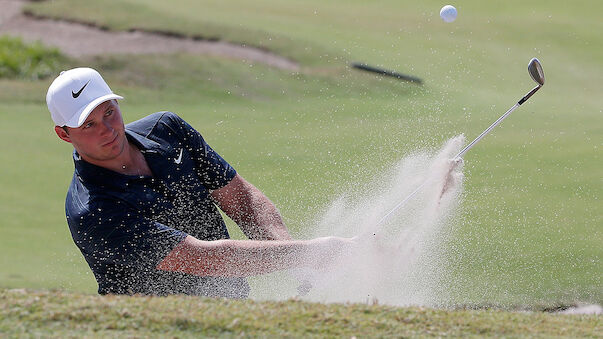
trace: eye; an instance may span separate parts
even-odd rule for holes
[[[113,110],[111,110],[113,109],[109,110],[105,112],[105,116],[111,116],[113,114]]]
[[[86,129],[87,129],[93,126],[93,122],[87,122],[89,123],[85,124],[83,128]]]

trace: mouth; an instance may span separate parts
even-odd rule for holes
[[[112,146],[117,141],[119,134],[116,134],[114,138],[110,141],[102,145],[103,147]]]

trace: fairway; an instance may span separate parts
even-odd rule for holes
[[[453,216],[445,226],[446,239],[439,244],[446,260],[442,262],[437,305],[494,305],[505,307],[603,303],[603,246],[601,196],[603,189],[600,152],[603,141],[603,23],[599,18],[603,5],[600,1],[513,1],[499,2],[465,1],[454,4],[459,12],[457,20],[448,24],[439,19],[440,2],[289,1],[116,1],[89,2],[59,0],[27,3],[27,11],[33,15],[91,24],[117,31],[134,29],[165,32],[202,39],[214,39],[261,48],[299,63],[297,72],[243,60],[199,54],[128,55],[107,50],[96,56],[68,57],[62,66],[68,68],[87,65],[99,69],[114,91],[126,97],[121,106],[127,123],[157,111],[170,110],[186,119],[240,174],[262,190],[276,204],[295,238],[311,235],[326,212],[341,195],[360,199],[371,184],[404,158],[421,151],[435,152],[450,138],[462,134],[471,141],[534,86],[525,69],[532,56],[541,60],[547,81],[544,87],[465,156],[463,191]],[[1,151],[0,234],[0,288],[56,289],[95,294],[95,280],[70,236],[64,216],[64,197],[72,175],[71,146],[56,137],[44,99],[51,79],[0,79]],[[350,67],[351,62],[361,62],[422,78],[422,85],[361,72]],[[265,290],[266,277],[252,280],[257,299],[278,299]],[[235,238],[244,237],[230,220],[228,226]]]

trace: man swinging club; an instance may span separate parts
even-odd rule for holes
[[[125,126],[117,100],[124,98],[113,93],[98,72],[89,68],[75,68],[61,73],[49,87],[46,99],[59,138],[73,145],[74,175],[66,196],[66,216],[72,237],[95,275],[99,294],[149,294],[153,295],[186,294],[218,297],[243,298],[248,296],[249,288],[245,277],[296,267],[318,267],[356,242],[347,238],[329,237],[308,240],[292,240],[274,204],[256,188],[244,179],[206,143],[201,134],[174,113],[168,112],[155,113]],[[250,240],[231,240],[218,208],[235,221]]]

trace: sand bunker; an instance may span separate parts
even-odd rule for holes
[[[22,0],[1,0],[0,5],[0,35],[6,34],[20,37],[27,41],[39,41],[48,46],[56,47],[69,56],[76,57],[88,55],[113,54],[162,54],[182,52],[197,54],[203,54],[241,60],[245,62],[266,64],[273,67],[297,72],[299,66],[296,62],[262,49],[219,41],[201,40],[140,31],[124,32],[111,32],[89,25],[79,23],[56,20],[37,18],[23,14],[22,8],[26,1]]]

